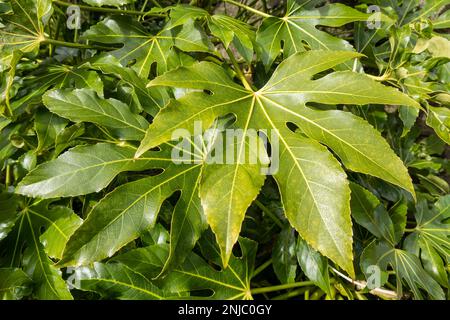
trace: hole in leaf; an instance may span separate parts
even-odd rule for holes
[[[295,131],[299,128],[295,123],[291,122],[286,122],[286,126],[290,131],[295,132],[297,132]]]

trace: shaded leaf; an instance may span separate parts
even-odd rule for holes
[[[295,282],[296,274],[297,270],[296,251],[296,242],[295,231],[290,227],[282,230],[278,236],[273,248],[272,252],[273,268],[277,276],[281,283],[290,283]]]
[[[78,289],[98,292],[103,298],[110,299],[133,300],[162,300],[165,293],[153,284],[140,273],[122,264],[116,263],[105,264],[97,262],[91,268],[83,267],[74,271],[73,281]]]
[[[328,268],[328,263],[327,259],[308,245],[306,241],[298,237],[296,248],[296,253],[298,262],[302,270],[306,276],[324,291],[327,295],[331,296],[331,289]]]
[[[63,207],[48,207],[49,203],[44,202],[27,208],[21,212],[14,228],[8,236],[0,245],[0,256],[5,264],[15,267],[21,267],[24,272],[32,279],[34,284],[32,296],[37,299],[48,300],[71,300],[72,297],[65,282],[61,276],[61,272],[53,266],[53,262],[48,257],[40,240],[41,233],[43,229],[51,227],[57,219],[74,214],[69,208]]]
[[[165,290],[171,292],[188,293],[192,291],[205,290],[212,290],[212,294],[208,298],[226,300],[239,299],[251,299],[250,286],[250,277],[253,271],[255,254],[256,254],[256,243],[248,239],[242,238],[239,240],[242,253],[242,258],[231,256],[228,268],[218,271],[216,270],[199,256],[193,253],[190,254],[182,265],[173,269],[161,283]],[[149,277],[152,277],[160,268],[168,253],[168,246],[159,245],[142,248],[131,251],[114,259],[114,261],[118,261],[138,270]],[[218,257],[220,260],[220,253],[216,247]]]
[[[29,294],[31,290],[31,286],[32,282],[30,278],[21,270],[16,268],[0,268],[0,300],[18,300]]]

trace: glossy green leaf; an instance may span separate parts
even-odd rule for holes
[[[230,153],[235,155],[230,164],[230,158],[226,159],[227,164],[215,163],[210,164],[206,162],[200,183],[199,194],[206,219],[216,236],[217,241],[221,250],[223,264],[226,267],[234,245],[237,242],[245,215],[247,209],[256,198],[260,190],[264,183],[265,177],[263,173],[263,167],[259,160],[258,151],[248,143],[245,134],[246,130],[244,129],[243,136],[236,139],[226,139],[224,149],[224,154],[230,157]],[[251,158],[258,159],[258,163],[253,164],[247,163],[245,159]],[[256,148],[265,151],[264,146],[260,146]]]
[[[205,290],[213,290],[209,298],[230,300],[235,299],[251,299],[250,286],[250,277],[253,271],[255,254],[256,254],[256,244],[248,239],[242,238],[239,240],[242,253],[242,258],[231,256],[228,267],[220,271],[216,270],[198,255],[191,253],[183,264],[175,268],[161,283],[162,288],[169,292],[188,293],[192,291]],[[168,247],[163,245],[142,248],[131,251],[114,259],[114,261],[118,261],[125,264],[131,268],[134,268],[149,278],[154,277],[160,268],[168,253]],[[217,256],[220,260],[220,254],[216,247],[217,252]]]
[[[17,212],[18,203],[17,199],[15,195],[7,192],[7,191],[1,189],[0,196],[0,241],[5,238],[10,231],[14,225],[18,217]]]
[[[228,15],[218,14],[210,15],[206,10],[197,7],[180,5],[182,6],[174,6],[170,11],[170,16],[172,20],[172,25],[175,26],[181,25],[187,22],[191,19],[202,19],[206,21],[211,34],[219,39],[223,44],[228,49],[231,43],[232,43],[236,49],[245,59],[248,62],[252,61],[253,57],[255,38],[255,32],[245,23]]]
[[[43,98],[43,102],[50,111],[60,116],[75,122],[87,121],[108,127],[118,138],[126,140],[140,140],[145,133],[145,129],[148,127],[148,123],[142,116],[132,113],[127,105],[118,100],[112,99],[103,99],[97,96],[95,92],[89,89],[77,89],[73,90],[52,90],[47,92]]]
[[[61,214],[54,218],[51,216],[48,227],[45,231],[40,237],[40,241],[43,245],[46,252],[49,257],[57,259],[61,259],[62,257],[63,251],[70,237],[75,231],[81,225],[83,221],[80,217],[70,211],[65,214]],[[49,217],[33,211],[33,213],[43,219],[49,219]]]
[[[183,164],[174,162],[173,151],[166,147],[163,151],[155,154],[154,168],[165,168],[162,173],[123,185],[115,190],[100,201],[93,209],[81,228],[76,232],[67,246],[61,264],[72,265],[86,264],[112,255],[123,246],[140,236],[143,232],[154,226],[158,213],[163,202],[176,192],[182,192],[172,214],[170,236],[170,254],[160,274],[163,274],[183,261],[206,227],[202,209],[198,195],[203,172],[206,170],[214,172],[207,164],[203,163],[203,156],[193,163]],[[209,144],[208,140],[202,140],[200,144]],[[214,133],[209,139],[215,140]]]
[[[80,124],[75,124],[64,129],[56,136],[55,141],[55,148],[54,155],[55,157],[59,156],[61,152],[62,152],[73,144],[77,138],[83,135],[85,131],[85,128],[83,123],[78,123]]]
[[[0,300],[17,300],[22,298],[28,295],[31,290],[32,281],[22,270],[15,268],[0,268]]]
[[[76,88],[80,89],[85,88],[89,88],[95,91],[101,98],[103,95],[103,84],[100,78],[96,72],[82,69],[77,66],[73,66],[49,64],[45,64],[34,72],[23,79],[24,83],[23,87],[18,92],[12,101],[10,102],[11,108],[15,114],[23,114],[30,105],[40,105],[42,102],[42,95],[50,88]]]
[[[450,109],[443,107],[429,107],[429,111],[426,122],[429,126],[433,128],[437,135],[444,141],[448,144],[450,144]]]
[[[1,50],[0,59],[0,70],[3,71],[5,67],[9,66],[14,52],[19,51],[23,53],[36,55],[41,43],[45,38],[44,28],[48,21],[53,11],[52,0],[11,0],[10,3],[13,13],[0,15],[0,46]]]
[[[146,88],[146,81],[140,78],[134,70],[123,67],[117,59],[113,56],[108,54],[109,55],[100,56],[88,62],[86,66],[100,71],[105,74],[109,74],[118,78],[123,82],[134,88],[137,96],[143,109],[154,117],[158,111],[164,107],[168,100],[168,95],[165,91],[158,88]]]
[[[3,261],[14,267],[21,267],[26,274],[34,281],[32,296],[37,299],[48,300],[71,300],[72,297],[66,284],[62,278],[60,270],[54,267],[52,262],[45,252],[44,246],[40,240],[41,232],[47,228],[52,228],[58,219],[73,215],[73,213],[69,208],[63,207],[49,207],[49,203],[42,202],[39,204],[31,206],[21,211],[14,228],[10,233],[7,238],[0,243],[0,254],[3,258]],[[57,243],[49,247],[54,248],[65,244],[61,243]]]
[[[313,300],[448,299],[450,251],[449,182],[449,137],[450,75],[448,21],[450,0],[332,0],[240,1],[77,0],[0,0],[0,299],[28,300],[181,299],[274,299]]]
[[[281,283],[288,283],[295,282],[296,274],[297,270],[296,247],[296,242],[295,231],[290,227],[282,230],[278,236],[276,241],[272,252],[273,268],[277,276]]]
[[[450,216],[450,196],[442,196],[431,209],[423,199],[417,204],[415,216],[417,221],[417,225],[414,231],[405,240],[405,249],[419,256],[423,264],[426,271],[437,281],[444,287],[448,287],[448,282],[447,273],[444,265],[448,264],[450,255],[450,229],[447,221]]]
[[[74,284],[78,289],[98,292],[104,299],[137,300],[160,300],[164,298],[165,293],[153,284],[140,273],[122,264],[114,263],[105,264],[97,262],[91,268],[86,267],[74,270],[73,280]]]
[[[402,295],[402,287],[401,282],[405,281],[412,291],[415,299],[424,299],[420,289],[426,290],[433,299],[444,300],[445,296],[443,290],[438,284],[422,267],[419,259],[412,254],[406,251],[394,248],[385,242],[381,242],[373,241],[370,245],[365,248],[361,257],[361,268],[368,278],[371,275],[369,266],[378,266],[382,272],[386,272],[388,265],[392,267],[396,273],[397,277],[397,293]],[[370,283],[367,285],[370,287]]]
[[[351,212],[353,217],[357,223],[363,226],[378,238],[384,239],[393,245],[397,244],[398,238],[397,240],[394,234],[394,225],[387,211],[383,205],[372,193],[360,186],[354,183],[350,183],[351,191]]]
[[[301,268],[305,275],[325,292],[331,296],[331,288],[329,275],[328,268],[328,263],[327,259],[308,245],[306,241],[298,237],[296,248],[296,254],[298,262]]]
[[[16,71],[17,64],[20,60],[22,56],[21,52],[14,51],[11,56],[11,58],[9,62],[10,66],[9,70],[5,74],[3,81],[1,98],[0,103],[0,115],[3,115],[7,117],[12,117],[14,113],[13,109],[11,106],[10,97],[12,89],[14,83],[14,79]]]
[[[317,8],[310,8],[301,4],[297,4],[296,1],[290,1],[287,5],[287,14],[283,17],[269,17],[264,20],[258,31],[256,40],[260,46],[261,58],[266,67],[270,67],[282,49],[284,57],[288,57],[296,53],[306,51],[308,47],[313,50],[345,50],[354,51],[353,47],[345,40],[338,38],[318,29],[317,26],[338,27],[354,21],[367,21],[371,14],[364,13],[342,4],[336,3]],[[345,62],[346,68],[351,70],[353,67],[353,62]]]
[[[80,195],[86,194],[94,192],[98,192],[107,186],[114,178],[118,173],[126,171],[139,171],[155,166],[158,162],[154,163],[153,160],[163,162],[167,160],[159,160],[157,154],[150,152],[148,155],[138,159],[134,159],[135,148],[127,146],[121,146],[104,143],[100,143],[95,145],[78,146],[64,153],[56,159],[38,166],[35,170],[31,171],[21,182],[16,189],[16,193],[27,195],[32,197],[51,198]]]
[[[61,118],[55,114],[47,112],[38,112],[35,116],[35,121],[34,125],[38,140],[37,152],[52,146],[55,142],[57,136],[65,127],[69,122],[65,119]]]
[[[174,213],[173,219],[182,219],[184,224],[171,236],[172,250],[178,251],[177,246],[192,248],[203,230],[200,203],[197,195],[199,186],[194,181],[198,181],[201,170],[200,166],[187,166],[181,167],[173,165],[165,170],[162,174],[146,178],[121,186],[107,196],[95,206],[83,224],[73,235],[66,247],[60,264],[71,265],[84,265],[110,256],[127,243],[139,237],[141,233],[154,226],[162,202],[178,190],[182,190],[182,194]],[[172,222],[172,226],[177,228],[178,222]],[[173,258],[182,260],[182,256]],[[194,235],[190,235],[193,231]]]
[[[243,128],[271,129],[280,143],[280,169],[275,176],[279,184],[287,216],[291,223],[312,246],[341,265],[347,272],[352,273],[351,230],[349,203],[349,191],[343,170],[327,150],[313,139],[328,145],[341,159],[349,169],[374,175],[404,188],[413,193],[412,184],[405,168],[376,130],[357,117],[339,110],[319,111],[306,107],[304,103],[314,101],[329,104],[343,103],[366,104],[371,102],[380,103],[395,102],[417,107],[417,103],[393,89],[381,85],[362,75],[349,72],[336,72],[317,80],[310,80],[313,75],[359,55],[349,52],[313,51],[292,56],[279,66],[267,84],[257,92],[248,91],[234,83],[219,67],[209,63],[200,63],[190,67],[183,67],[159,77],[151,82],[150,86],[166,86],[212,91],[212,95],[201,92],[190,93],[171,103],[156,116],[139,148],[137,155],[170,139],[173,131],[177,129],[193,130],[195,121],[202,121],[203,129],[207,128],[217,116],[233,113],[237,116],[236,126]],[[300,130],[312,139],[306,138],[289,130],[285,121],[291,121],[299,126]],[[315,223],[314,232],[310,228],[310,223]],[[225,241],[221,246],[226,247]]]
[[[82,38],[92,41],[108,44],[123,44],[123,47],[109,53],[115,56],[124,66],[133,60],[136,60],[132,67],[140,77],[147,79],[149,75],[152,63],[156,63],[158,72],[160,74],[181,64],[187,57],[178,53],[173,47],[176,47],[184,51],[189,51],[209,52],[209,45],[207,39],[192,21],[181,26],[173,28],[168,25],[156,34],[149,34],[144,30],[140,24],[123,16],[118,16],[111,18],[107,18],[85,32]]]

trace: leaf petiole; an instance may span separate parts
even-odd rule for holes
[[[104,46],[90,45],[77,43],[69,42],[46,38],[41,42],[44,44],[48,44],[56,46],[61,46],[73,48],[84,49],[89,49],[106,50],[110,50],[113,48]]]
[[[259,208],[268,216],[282,229],[284,226],[282,222],[275,214],[270,211],[267,207],[262,204],[259,200],[255,199],[254,202],[258,208]]]
[[[271,15],[256,9],[252,8],[251,7],[241,3],[231,0],[224,0],[224,1],[235,5],[245,9],[251,12],[266,18],[272,17]]]
[[[11,183],[10,178],[10,166],[9,163],[6,167],[5,180],[5,185],[7,189]]]
[[[254,278],[256,276],[272,264],[272,259],[269,259],[269,260],[260,265],[257,269],[255,269],[254,273],[253,271],[252,278]]]
[[[250,91],[253,91],[253,89],[240,68],[240,67],[236,59],[233,54],[229,48],[227,48],[226,51],[233,65],[237,76],[241,81],[245,88]]]
[[[143,16],[161,17],[165,17],[167,15],[160,13],[149,12],[143,13],[142,11],[132,10],[126,10],[109,8],[97,7],[92,7],[92,6],[76,4],[81,10],[85,10],[88,11],[106,13],[117,14],[121,14]],[[68,7],[74,5],[73,3],[64,2],[64,1],[55,0],[52,2],[58,5]]]
[[[277,291],[300,287],[310,286],[314,285],[314,282],[310,281],[301,281],[303,282],[298,282],[290,283],[279,285],[266,287],[256,288],[251,290],[252,295],[253,294],[259,294]]]

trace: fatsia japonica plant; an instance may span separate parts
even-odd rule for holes
[[[260,1],[82,0],[0,0],[0,297],[4,299],[256,299],[446,299],[449,290],[450,222],[449,168],[450,118],[449,72],[450,68],[449,1],[387,0],[334,1],[314,0]]]

